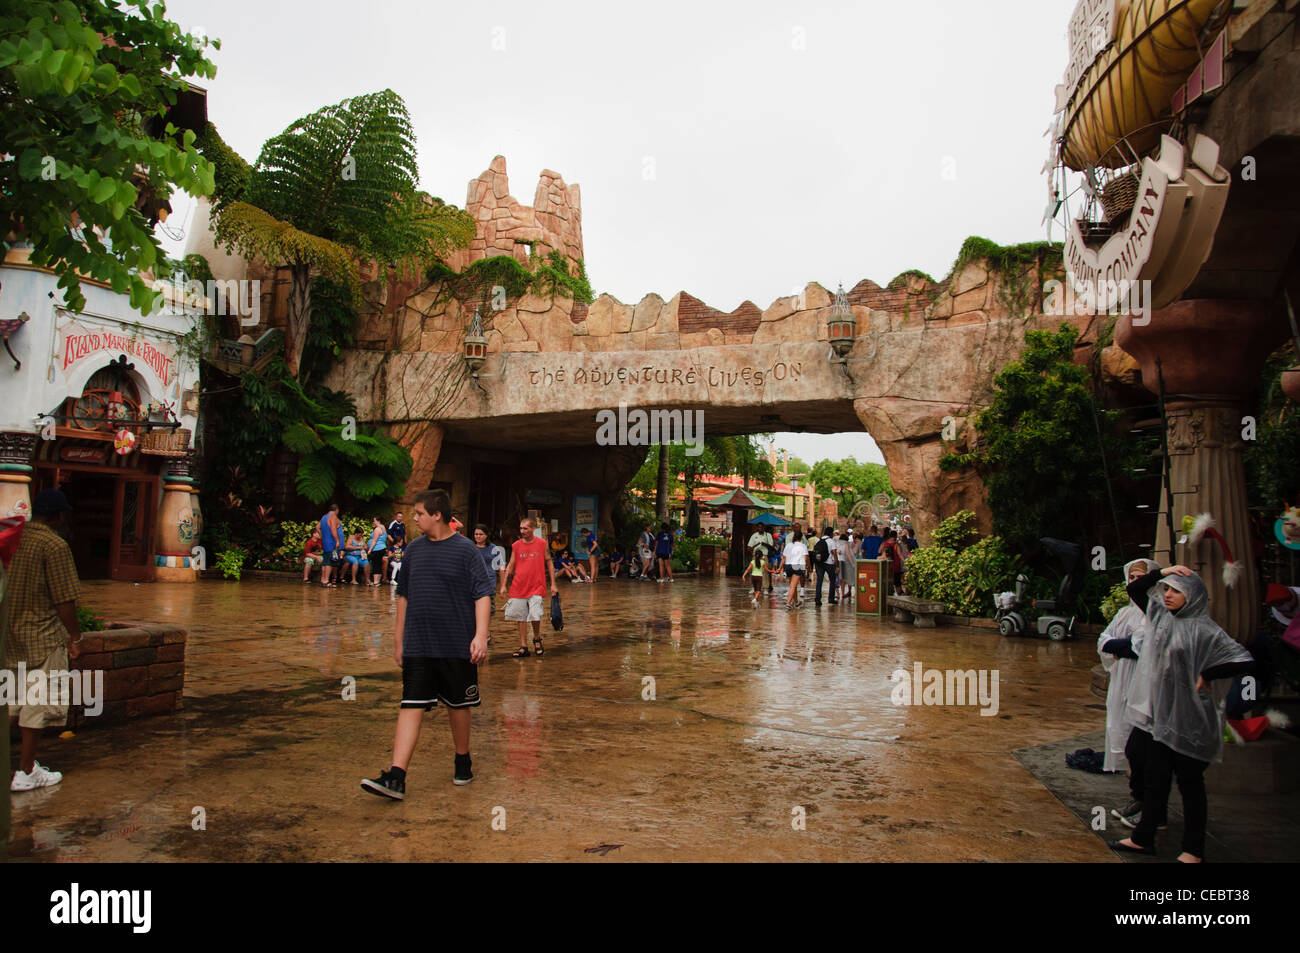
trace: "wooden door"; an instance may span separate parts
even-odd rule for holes
[[[112,578],[129,581],[152,581],[154,577],[152,542],[156,504],[154,480],[125,477],[117,480],[114,504],[113,569]]]

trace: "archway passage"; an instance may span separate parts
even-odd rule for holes
[[[975,476],[939,472],[938,459],[959,437],[966,415],[989,401],[995,372],[1020,354],[1029,327],[1054,327],[1061,319],[1042,316],[1044,279],[1059,277],[1060,253],[1036,245],[990,253],[991,243],[972,240],[942,282],[912,271],[882,287],[865,279],[837,297],[816,282],[763,308],[749,301],[725,313],[682,291],[669,299],[651,293],[631,305],[604,294],[588,304],[558,295],[524,294],[501,307],[456,300],[445,278],[423,286],[392,276],[375,289],[380,306],[362,315],[355,349],[346,352],[325,383],[356,396],[361,417],[388,425],[416,458],[410,489],[439,484],[464,487],[452,504],[467,505],[472,468],[498,486],[490,467],[514,468],[533,479],[594,488],[607,495],[639,465],[644,446],[606,446],[596,441],[596,414],[620,407],[705,411],[707,431],[734,434],[803,429],[822,433],[867,430],[882,448],[896,489],[911,500],[918,531],[924,535],[947,512],[968,506],[990,522]],[[578,264],[582,256],[580,192],[549,169],[543,172],[533,208],[511,197],[504,159],[499,157],[469,187],[466,210],[481,223],[475,243],[447,262],[453,274],[494,255],[527,262],[536,248],[554,249]],[[481,311],[487,355],[473,378],[463,356],[476,305]],[[851,348],[842,360],[831,354],[827,321],[851,317]],[[1087,318],[1075,319],[1084,339],[1095,338]]]

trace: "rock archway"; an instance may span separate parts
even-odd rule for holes
[[[911,501],[918,531],[924,536],[939,519],[965,506],[989,522],[981,485],[972,474],[939,474],[938,458],[961,442],[966,415],[989,401],[995,372],[1020,353],[1026,328],[1055,326],[1061,319],[1042,316],[1042,263],[1034,260],[1006,272],[975,258],[961,263],[943,283],[912,272],[883,287],[863,279],[847,294],[859,336],[846,364],[834,363],[826,338],[833,295],[816,282],[761,309],[750,301],[725,314],[683,291],[668,299],[650,293],[632,305],[603,294],[589,306],[561,297],[524,296],[485,318],[489,358],[472,380],[460,354],[471,312],[437,285],[421,287],[389,282],[363,321],[357,349],[348,352],[328,383],[356,394],[364,417],[389,424],[416,457],[412,488],[430,483],[467,487],[473,458],[496,454],[500,465],[541,471],[556,454],[573,468],[598,470],[606,495],[643,460],[644,448],[596,447],[596,413],[620,405],[668,410],[703,409],[708,432],[731,434],[791,430],[827,433],[866,430],[882,448],[894,487]],[[526,262],[531,251],[561,250],[574,261],[582,256],[580,195],[556,173],[543,171],[533,208],[510,197],[504,159],[500,157],[469,186],[467,209],[479,222],[479,238],[450,263],[457,270],[482,257],[501,253]]]

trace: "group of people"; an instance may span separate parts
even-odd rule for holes
[[[318,566],[320,570],[320,586],[331,589],[349,581],[344,578],[351,571],[351,585],[381,586],[386,580],[395,586],[406,538],[406,531],[402,512],[396,513],[394,520],[387,524],[377,516],[372,518],[372,526],[369,534],[359,530],[346,536],[339,514],[339,506],[335,502],[318,522],[303,549],[303,583],[309,583],[312,569]]]
[[[1139,559],[1123,567],[1131,604],[1121,609],[1098,639],[1098,651],[1110,674],[1104,771],[1129,771],[1130,804],[1112,812],[1133,834],[1111,845],[1121,852],[1156,854],[1156,833],[1165,825],[1172,780],[1176,777],[1183,803],[1184,825],[1180,862],[1195,863],[1203,861],[1208,810],[1204,774],[1210,763],[1220,757],[1223,741],[1220,703],[1229,679],[1254,670],[1252,655],[1211,620],[1206,585],[1191,569],[1181,565],[1163,568],[1156,561]]]
[[[753,589],[751,604],[758,608],[762,591],[774,592],[775,580],[784,574],[789,584],[784,606],[788,611],[804,606],[802,590],[808,582],[810,564],[816,571],[814,606],[822,607],[824,586],[830,606],[851,598],[853,587],[852,568],[857,558],[868,559],[888,558],[891,562],[893,591],[905,595],[904,580],[906,558],[919,546],[912,528],[907,528],[902,536],[892,527],[883,531],[875,525],[871,526],[866,537],[859,542],[854,540],[851,529],[835,534],[830,526],[823,527],[820,537],[805,534],[801,525],[796,522],[788,535],[770,532],[758,525],[746,544],[750,554],[747,572]]]

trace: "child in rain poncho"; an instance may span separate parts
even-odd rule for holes
[[[1164,570],[1157,590],[1148,603],[1145,624],[1140,627],[1132,646],[1139,659],[1130,682],[1126,714],[1136,734],[1145,734],[1144,758],[1145,788],[1142,816],[1130,839],[1115,842],[1113,846],[1125,851],[1155,854],[1155,832],[1165,813],[1172,780],[1176,776],[1182,797],[1185,822],[1181,862],[1198,862],[1203,858],[1207,809],[1204,774],[1211,761],[1220,759],[1223,731],[1220,709],[1222,699],[1213,696],[1207,683],[1251,670],[1254,663],[1249,653],[1208,617],[1209,595],[1201,579],[1182,566]],[[1143,579],[1158,579],[1154,571]]]
[[[1127,771],[1130,766],[1124,752],[1132,727],[1125,714],[1129,683],[1136,666],[1136,660],[1131,651],[1123,652],[1146,619],[1142,608],[1130,602],[1119,610],[1098,639],[1098,650],[1103,666],[1108,672],[1106,737],[1103,770],[1109,772]],[[1130,774],[1131,799],[1127,807],[1114,813],[1122,820],[1136,817],[1140,812],[1144,791],[1144,778],[1136,771]],[[1135,582],[1159,566],[1153,560],[1137,559],[1124,565],[1125,584]],[[1106,651],[1109,642],[1111,652]]]

